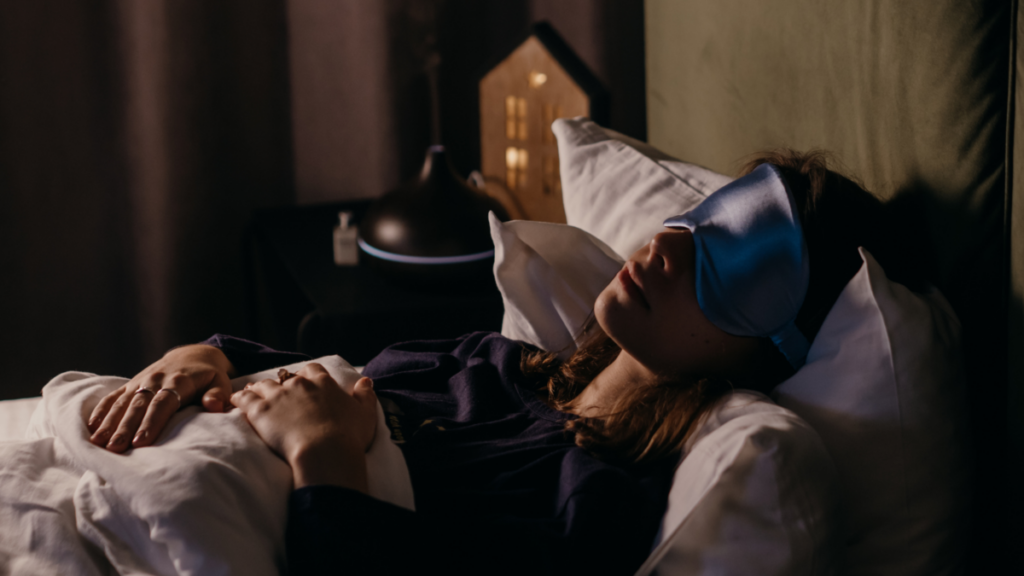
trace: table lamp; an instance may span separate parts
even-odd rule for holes
[[[493,271],[494,251],[487,214],[492,210],[501,220],[508,220],[508,214],[500,203],[471,187],[454,169],[443,145],[433,145],[428,148],[422,171],[415,181],[383,196],[371,205],[359,226],[359,245],[363,261],[395,280],[422,290],[478,291],[493,286]]]

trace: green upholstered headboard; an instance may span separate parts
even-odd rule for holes
[[[823,148],[835,152],[848,172],[877,194],[896,203],[904,226],[923,241],[922,255],[933,281],[950,300],[963,325],[978,469],[976,541],[971,552],[971,564],[1008,559],[1003,542],[1020,540],[1009,535],[1011,524],[1021,526],[1022,391],[1024,340],[1024,140],[1018,139],[1020,90],[1014,90],[1020,60],[1016,55],[1017,4],[1009,1],[917,0],[910,1],[734,0],[649,0],[645,1],[648,135],[650,143],[680,158],[721,172],[735,173],[748,155],[767,148]]]

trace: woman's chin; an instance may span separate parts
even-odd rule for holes
[[[618,343],[621,334],[630,332],[629,328],[630,312],[627,306],[619,300],[618,295],[606,289],[598,296],[594,306],[594,317],[601,329],[611,338]]]
[[[601,328],[606,332],[608,331],[608,326],[607,322],[610,315],[614,315],[614,309],[620,307],[615,300],[615,295],[606,289],[600,293],[595,302],[593,312],[595,319]]]

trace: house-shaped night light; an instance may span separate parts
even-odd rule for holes
[[[555,118],[587,116],[600,124],[606,124],[608,103],[607,93],[593,74],[548,23],[538,23],[531,28],[529,37],[480,80],[481,169],[488,194],[500,200],[513,218],[565,223],[565,216],[562,201],[557,144],[550,127]]]

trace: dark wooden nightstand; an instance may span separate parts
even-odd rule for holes
[[[503,312],[502,299],[495,285],[471,294],[427,293],[411,289],[382,276],[365,266],[339,267],[333,263],[332,234],[339,210],[352,210],[357,224],[370,201],[354,202],[258,210],[254,215],[247,236],[247,305],[250,323],[250,337],[278,349],[299,351],[316,357],[328,354],[339,354],[355,366],[365,364],[389,344],[411,340],[449,338],[477,330],[500,331]]]

